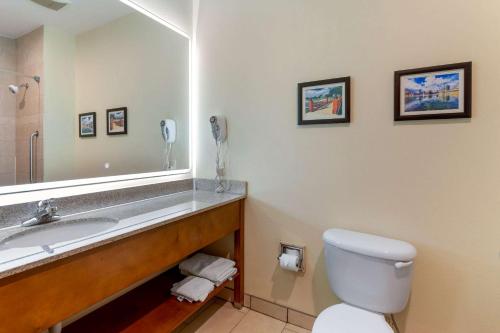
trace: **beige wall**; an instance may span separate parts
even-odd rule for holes
[[[197,33],[200,63],[198,145],[198,177],[213,177],[215,152],[208,122],[209,114],[227,114],[229,126],[229,152],[228,177],[250,181],[246,217],[246,288],[249,293],[314,315],[337,301],[327,284],[321,240],[322,232],[328,228],[341,227],[407,240],[418,248],[412,297],[407,310],[396,316],[405,333],[495,333],[500,328],[500,222],[500,156],[497,152],[500,141],[500,102],[498,98],[500,5],[493,1],[480,1],[314,0],[209,0],[201,0]],[[473,119],[393,123],[393,74],[395,70],[473,60]],[[297,82],[345,76],[352,76],[352,124],[344,125],[297,127],[296,122],[296,86]],[[284,272],[277,265],[276,256],[280,240],[307,246],[307,272],[303,275]]]
[[[39,135],[34,144],[34,182],[43,180],[43,141],[44,133],[42,129],[43,105],[43,90],[44,84],[43,79],[43,27],[41,27],[17,39],[17,71],[26,75],[42,77],[40,87],[33,79],[17,76],[17,82],[18,86],[24,83],[29,83],[29,88],[26,90],[22,88],[16,96],[17,101],[16,124],[16,184],[22,184],[29,183],[29,142],[30,136],[34,131],[39,131]]]
[[[5,185],[11,185],[15,184],[15,128],[16,106],[16,97],[9,92],[8,87],[11,84],[16,84],[17,80],[14,75],[4,72],[0,72],[0,186]],[[3,37],[0,37],[0,69],[16,71],[16,40]]]

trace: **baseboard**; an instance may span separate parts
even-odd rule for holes
[[[244,301],[244,306],[256,311],[277,319],[308,330],[311,330],[316,317],[307,314],[263,299],[249,294],[245,294]],[[229,288],[226,288],[216,296],[227,301],[233,301],[233,290]]]

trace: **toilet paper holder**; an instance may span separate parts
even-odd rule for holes
[[[299,261],[298,265],[299,269],[299,272],[305,272],[305,259],[304,261],[305,246],[300,246],[282,242],[280,242],[280,251],[278,257],[277,256],[278,261],[280,260],[280,256],[285,253],[291,254],[292,253],[297,253],[298,251]]]

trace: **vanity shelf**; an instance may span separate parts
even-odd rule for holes
[[[180,302],[173,296],[169,294],[172,284],[185,278],[175,270],[166,272],[138,287],[64,328],[62,333],[86,333],[90,332],[101,333],[133,333],[137,332],[160,333],[172,332],[210,300],[218,294],[230,282],[228,281],[215,289],[204,302],[190,303],[186,301]]]

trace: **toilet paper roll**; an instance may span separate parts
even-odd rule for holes
[[[299,265],[298,267],[299,262],[299,258],[297,255],[284,253],[279,257],[280,266],[284,269],[296,272],[299,270]]]

